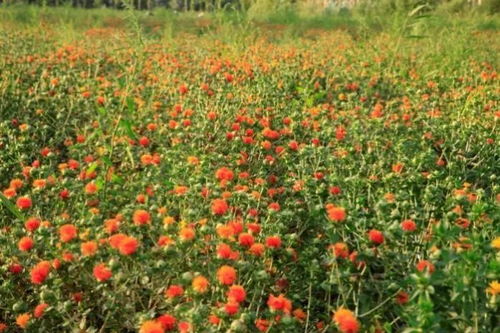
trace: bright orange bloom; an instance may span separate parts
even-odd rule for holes
[[[121,254],[124,255],[130,255],[136,252],[137,248],[138,248],[139,244],[138,240],[133,237],[125,237],[118,245],[118,249]]]
[[[85,193],[88,194],[94,194],[96,193],[98,189],[96,184],[93,182],[89,182],[91,183],[86,184],[85,189]]]
[[[346,217],[346,213],[344,208],[340,207],[332,206],[328,206],[327,208],[327,212],[329,219],[335,222],[340,222],[344,221]]]
[[[122,241],[128,237],[127,235],[120,233],[119,234],[115,234],[109,237],[108,240],[109,243],[111,247],[115,249],[119,249],[119,246]]]
[[[249,250],[250,253],[256,256],[260,256],[264,253],[265,249],[265,247],[263,244],[259,243],[256,243],[252,245]]]
[[[81,251],[82,255],[87,256],[91,256],[95,254],[97,252],[98,246],[97,242],[93,241],[89,241],[81,244]]]
[[[392,165],[392,171],[395,173],[401,173],[404,167],[404,164],[400,163],[399,163]]]
[[[192,286],[195,291],[199,293],[205,293],[208,289],[209,283],[207,279],[205,277],[201,276],[196,276],[192,281]]]
[[[234,283],[237,278],[237,274],[236,270],[232,267],[227,265],[223,265],[225,266],[220,267],[217,272],[217,277],[220,283],[227,285],[230,285]]]
[[[163,327],[161,323],[157,321],[151,320],[147,321],[145,321],[141,326],[139,332],[140,333],[163,333],[165,332]]]
[[[333,319],[339,328],[342,333],[356,333],[360,330],[360,325],[355,316],[353,312],[347,309],[343,308],[339,308],[334,314]]]
[[[179,232],[179,236],[182,241],[189,241],[194,239],[196,234],[194,229],[189,227],[183,227]]]
[[[75,238],[77,235],[77,229],[74,225],[70,224],[65,224],[59,228],[60,240],[63,242],[68,242]]]
[[[26,313],[19,315],[16,319],[16,323],[20,328],[25,329],[27,326],[31,318],[31,315],[27,313]]]

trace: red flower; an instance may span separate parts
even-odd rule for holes
[[[97,265],[96,265],[93,270],[93,274],[96,279],[100,282],[106,281],[107,280],[111,278],[112,274],[112,272],[105,266],[106,265],[102,263]]]
[[[164,314],[157,318],[157,320],[162,326],[165,330],[170,331],[168,330],[173,330],[175,327],[176,322],[176,318],[173,316],[168,314]]]
[[[23,237],[18,243],[18,247],[20,251],[29,251],[34,245],[34,241],[29,237]]]
[[[31,281],[35,284],[40,284],[44,282],[48,275],[51,269],[51,265],[49,261],[42,261],[36,265],[32,269],[30,273]]]
[[[224,305],[224,310],[228,315],[232,315],[236,314],[239,310],[239,303],[238,303],[234,301],[230,301]]]
[[[225,180],[226,181],[230,181],[233,179],[234,175],[233,171],[225,167],[222,167],[216,171],[215,175],[218,180],[221,181]]]
[[[244,301],[246,297],[246,292],[244,288],[240,285],[232,285],[229,289],[226,295],[227,295],[228,299],[231,299],[236,302],[240,303]]]
[[[21,197],[17,199],[16,204],[19,209],[28,209],[32,206],[32,202],[30,198],[28,197]]]
[[[281,294],[277,297],[271,294],[268,299],[267,304],[272,311],[282,311],[285,313],[291,313],[292,307],[291,301],[289,300]]]
[[[255,324],[255,325],[260,332],[264,332],[267,331],[270,325],[269,321],[268,321],[264,319],[256,319]]]
[[[28,231],[32,232],[38,229],[41,223],[39,219],[32,217],[33,218],[29,218],[25,223],[25,227]]]
[[[171,298],[179,297],[183,295],[184,291],[183,287],[179,285],[171,285],[165,292],[165,297],[173,299]]]
[[[34,316],[35,318],[39,318],[42,317],[46,309],[49,305],[44,303],[37,305],[34,310]]]
[[[281,240],[279,236],[270,236],[266,238],[266,246],[272,248],[279,248],[281,245]]]
[[[411,232],[416,230],[416,223],[412,220],[405,220],[401,223],[401,227],[404,231]]]
[[[271,203],[268,206],[268,208],[275,211],[279,211],[280,210],[280,206],[279,203],[275,202]]]
[[[252,246],[254,243],[254,238],[251,234],[247,233],[240,233],[238,237],[239,244],[243,246],[248,247]]]
[[[133,220],[134,224],[138,225],[142,225],[149,224],[151,220],[151,215],[145,210],[136,210],[133,215]]]
[[[405,304],[409,301],[409,297],[408,293],[404,292],[405,291],[400,291],[396,296],[396,297],[395,301],[399,304],[401,305]]]
[[[426,269],[428,273],[431,274],[435,271],[435,266],[430,262],[426,260],[421,260],[417,263],[416,267],[419,272],[424,272]]]
[[[383,233],[375,229],[371,229],[368,234],[370,241],[378,245],[382,244],[384,241],[384,237]]]

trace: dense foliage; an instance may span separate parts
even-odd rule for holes
[[[59,332],[220,332],[492,332],[498,327],[500,171],[498,89],[496,32],[448,33],[439,41],[382,34],[355,40],[345,31],[313,31],[293,39],[279,39],[279,28],[236,44],[213,35],[180,34],[169,41],[114,27],[94,28],[68,37],[46,25],[43,31],[4,29],[0,37],[0,331]]]

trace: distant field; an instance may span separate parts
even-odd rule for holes
[[[176,12],[164,10],[144,11],[13,6],[0,8],[0,332],[344,332],[499,332],[500,248],[499,50],[498,16],[476,11],[466,14],[422,7],[392,14],[357,10],[320,14],[289,9],[269,13],[256,11]]]

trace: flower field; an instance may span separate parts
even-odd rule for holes
[[[0,332],[346,332],[499,332],[500,182],[498,51],[498,32],[477,31],[461,37],[452,33],[430,40],[406,39],[381,32],[368,38],[352,35],[343,30],[315,31],[291,38],[279,37],[263,26],[256,38],[244,38],[242,43],[186,32],[165,40],[154,33],[139,35],[118,27],[99,27],[77,31],[71,39],[49,26],[44,31],[2,28],[0,41]],[[448,47],[458,37],[463,49]]]

